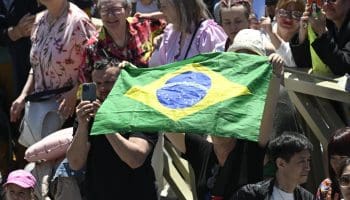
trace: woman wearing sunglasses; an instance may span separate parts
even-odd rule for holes
[[[325,75],[343,75],[346,73],[350,73],[350,0],[327,0],[321,1],[320,5],[312,4],[307,4],[306,8],[301,21],[302,25],[299,31],[299,37],[293,38],[291,45],[293,56],[298,67],[312,67],[314,72]],[[310,27],[315,34],[313,37],[310,33]],[[309,50],[312,48],[312,52]]]
[[[344,200],[350,200],[350,159],[348,159],[342,164],[341,171],[341,175],[338,180],[340,188],[341,188],[341,192]]]
[[[339,182],[337,178],[341,174],[340,171],[341,164],[345,160],[350,158],[350,127],[346,127],[336,131],[331,137],[328,144],[328,152],[329,178],[325,179],[320,185],[317,191],[315,200],[340,200],[341,198],[340,192]]]
[[[296,65],[293,58],[289,44],[289,42],[292,38],[297,33],[299,29],[300,19],[305,6],[304,0],[279,0],[276,6],[276,23],[271,23],[270,18],[266,18],[262,21],[261,26],[267,34],[271,42],[276,53],[280,55],[284,59],[285,65],[291,67],[295,67]]]

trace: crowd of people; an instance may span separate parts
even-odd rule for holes
[[[105,0],[90,1],[46,0],[32,1],[0,0],[0,45],[7,47],[11,56],[16,97],[9,109],[9,122],[20,124],[20,134],[16,138],[23,147],[29,147],[54,132],[67,127],[73,127],[73,138],[63,158],[36,162],[34,168],[19,169],[7,174],[1,171],[3,178],[1,199],[79,200],[132,199],[159,199],[163,184],[163,147],[164,139],[169,141],[194,170],[195,196],[200,200],[239,199],[338,200],[350,200],[350,127],[345,127],[334,132],[327,146],[329,174],[318,188],[303,188],[311,168],[310,163],[313,146],[296,122],[296,113],[283,86],[284,67],[310,68],[310,73],[331,77],[342,76],[350,72],[350,0],[323,0],[319,1],[289,0],[266,0],[265,16],[258,19],[254,11],[254,0]],[[272,76],[269,86],[258,140],[254,142],[232,137],[218,137],[203,132],[203,136],[188,133],[168,133],[130,132],[93,136],[89,135],[96,113],[111,91],[126,61],[140,68],[150,68],[185,60],[199,54],[212,52],[233,52],[267,57],[272,66]],[[81,85],[90,82],[96,83],[96,100],[90,101],[80,99]],[[91,16],[100,17],[103,27],[95,27],[91,20]],[[282,109],[278,105],[286,101],[290,109]]]

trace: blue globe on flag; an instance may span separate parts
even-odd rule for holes
[[[206,95],[211,86],[211,81],[210,77],[203,73],[199,72],[188,71],[180,74],[168,80],[163,87],[159,88],[156,92],[159,102],[164,106],[173,109],[186,108],[191,107],[203,99]]]

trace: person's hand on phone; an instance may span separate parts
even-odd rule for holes
[[[302,16],[300,20],[299,37],[299,44],[302,44],[305,40],[307,36],[307,29],[309,21],[309,17],[311,13],[311,6],[308,4],[306,4],[305,11],[304,11]]]
[[[97,100],[93,102],[87,101],[81,101],[76,108],[76,115],[80,126],[81,125],[87,125],[91,118],[94,117],[101,104],[102,103],[98,100]]]
[[[317,13],[317,17],[316,17],[312,15],[309,18],[309,23],[312,28],[314,31],[318,36],[319,37],[326,32],[327,32],[326,23],[326,18],[325,14],[321,9],[320,12]]]
[[[251,14],[249,17],[250,25],[249,24],[250,29],[260,30],[261,26],[260,28],[260,21],[257,20],[259,19],[257,19],[255,14]]]
[[[271,23],[271,19],[268,17],[262,17],[261,20],[260,26],[266,33],[270,35],[273,34],[272,24]]]

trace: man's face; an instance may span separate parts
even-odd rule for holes
[[[109,67],[104,69],[98,70],[94,70],[92,73],[92,81],[96,83],[97,89],[96,91],[98,99],[99,99],[102,101],[104,101],[113,87],[114,84],[117,79],[118,75],[119,75],[120,69],[119,67]]]
[[[297,153],[292,156],[288,162],[284,160],[280,161],[283,163],[278,165],[278,170],[282,173],[284,177],[292,183],[295,184],[302,184],[306,182],[310,169],[310,165],[311,155],[309,151],[310,150],[304,150],[302,151]]]

